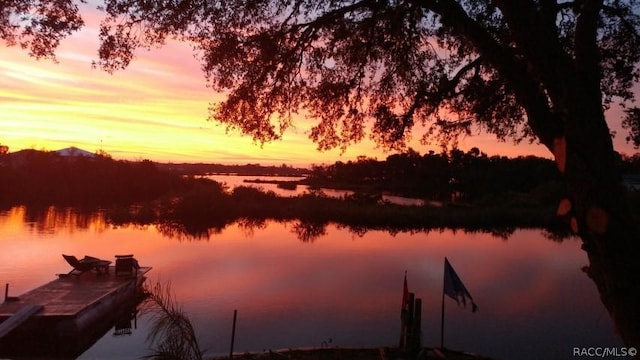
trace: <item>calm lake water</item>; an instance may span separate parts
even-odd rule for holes
[[[269,222],[257,227],[235,224],[213,234],[206,241],[167,237],[155,227],[111,227],[98,216],[86,218],[69,211],[50,210],[38,221],[28,221],[25,208],[19,207],[0,212],[0,282],[10,284],[10,294],[15,296],[41,285],[70,270],[60,254],[90,255],[113,260],[114,254],[133,253],[143,266],[152,266],[148,281],[170,282],[177,298],[193,320],[202,347],[208,349],[207,355],[228,355],[234,309],[238,311],[235,351],[256,351],[293,347],[319,347],[330,339],[333,346],[394,346],[399,338],[403,275],[407,270],[409,290],[423,300],[423,344],[436,347],[440,340],[440,313],[444,256],[448,258],[478,304],[479,312],[457,307],[454,301],[446,299],[445,346],[504,359],[570,359],[574,347],[612,347],[621,345],[593,284],[580,269],[588,262],[578,240],[567,240],[561,243],[547,239],[540,230],[518,230],[506,239],[489,234],[447,230],[415,233],[372,231],[357,234],[332,224],[311,241],[300,241],[298,224]],[[131,359],[146,355],[148,347],[145,340],[150,324],[146,316],[138,316],[136,329],[128,336],[114,336],[111,330],[82,355],[79,359]]]

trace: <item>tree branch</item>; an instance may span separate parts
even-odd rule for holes
[[[575,61],[576,71],[584,75],[591,74],[600,75],[599,64],[600,59],[597,38],[598,28],[599,12],[603,4],[603,0],[584,0],[582,4],[581,10],[576,23],[575,46]],[[597,82],[599,92],[599,85],[600,79],[598,75],[597,79],[588,79],[590,83]]]
[[[321,24],[321,27],[328,24],[331,20],[341,17],[348,13],[364,8],[373,9],[376,2],[375,0],[362,0],[362,1],[352,4],[348,6],[341,7],[325,13],[311,21],[305,23],[301,23],[292,25],[292,29],[300,28],[305,27],[314,27]]]
[[[471,41],[481,56],[490,64],[495,67],[498,71],[507,81],[520,101],[527,114],[529,125],[544,145],[551,149],[553,148],[553,139],[562,134],[562,125],[557,117],[551,111],[547,98],[536,81],[508,47],[499,43],[490,33],[477,22],[469,16],[459,3],[453,0],[441,0],[439,1],[421,1],[420,5],[440,15],[442,24]]]
[[[412,104],[403,116],[403,118],[408,118],[412,117],[416,110],[423,106],[426,102],[425,100],[430,100],[434,103],[439,103],[446,97],[448,93],[453,92],[465,74],[474,69],[477,71],[483,60],[481,56],[480,56],[461,67],[451,79],[443,79],[442,84],[436,91],[427,91],[422,85],[416,92]]]

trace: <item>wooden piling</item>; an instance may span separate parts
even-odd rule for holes
[[[405,349],[411,347],[411,343],[414,318],[415,310],[415,293],[409,293],[408,296],[407,308],[406,313],[404,313],[401,319],[401,337],[399,347]]]
[[[422,301],[420,298],[416,298],[414,305],[414,315],[412,321],[411,338],[409,347],[413,350],[417,350],[421,348],[421,319]]]
[[[399,347],[400,348],[405,350],[416,351],[420,349],[422,345],[421,319],[422,309],[422,299],[416,298],[414,293],[409,293],[407,311],[401,318],[401,337]]]
[[[410,291],[409,295],[408,314],[408,318],[409,326],[410,328],[411,324],[414,314],[414,310],[415,294],[411,292]]]
[[[237,315],[237,310],[234,310],[233,322],[232,327],[232,331],[230,349],[229,358],[232,359],[233,357],[234,346],[235,336],[236,325]]]

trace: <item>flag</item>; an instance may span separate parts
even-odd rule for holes
[[[467,298],[471,302],[472,306],[472,312],[476,312],[478,309],[477,305],[475,304],[471,295],[462,282],[451,265],[445,256],[444,275],[444,281],[443,290],[445,294],[458,302],[459,307],[461,303],[466,307]]]

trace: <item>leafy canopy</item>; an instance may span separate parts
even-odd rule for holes
[[[80,29],[84,24],[78,7],[73,0],[1,0],[0,5],[0,39],[4,40],[8,45],[19,45],[23,48],[29,50],[30,55],[39,58],[54,58],[54,52],[61,40],[66,36]],[[86,2],[81,0],[81,4]]]
[[[629,105],[634,99],[633,88],[640,76],[637,65],[640,58],[640,20],[638,0],[494,0],[425,0],[421,1],[377,0],[343,1],[297,0],[247,1],[171,0],[106,0],[103,9],[107,15],[100,28],[99,66],[111,72],[126,67],[134,57],[135,49],[162,45],[169,37],[191,43],[213,90],[227,93],[227,100],[210,106],[210,119],[225,123],[229,129],[238,129],[260,142],[276,140],[292,125],[294,114],[302,112],[319,120],[309,134],[321,149],[344,147],[361,140],[369,129],[374,140],[388,148],[404,148],[415,124],[426,126],[425,141],[449,141],[472,130],[474,125],[503,139],[537,139],[549,147],[567,124],[565,116],[573,92],[596,84],[597,97],[594,111],[601,112],[615,100]],[[50,4],[59,4],[61,13],[46,12],[42,15],[56,20],[37,22],[38,35],[53,34],[49,48],[57,44],[57,39],[80,24],[70,0],[22,1],[4,5],[1,36],[15,42],[15,29],[5,25],[30,6],[48,9]],[[639,128],[632,108],[624,124],[631,130]],[[25,27],[25,44],[38,45],[29,27]],[[35,54],[50,54],[36,46]]]

